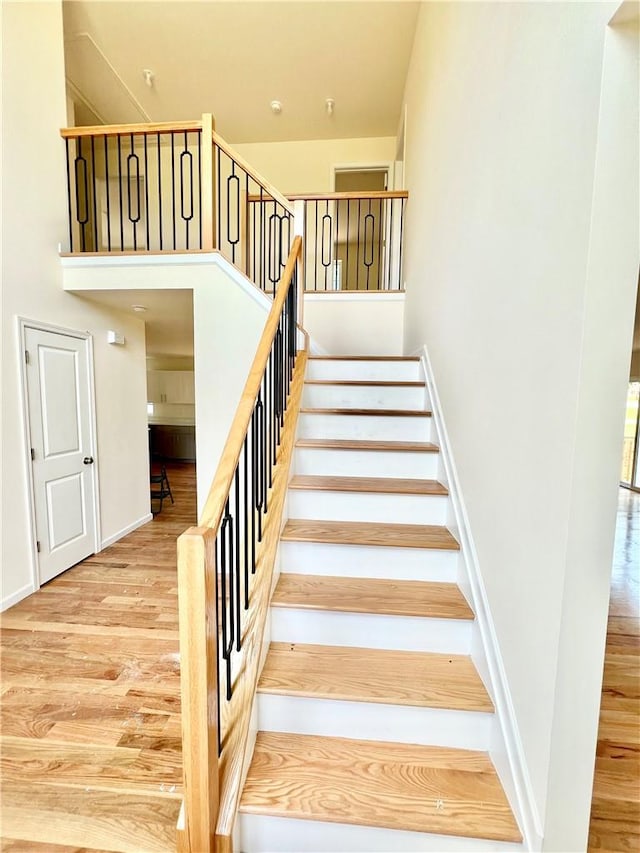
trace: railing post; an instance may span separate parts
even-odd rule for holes
[[[212,250],[216,248],[215,229],[215,200],[216,196],[214,148],[213,134],[215,129],[213,115],[205,112],[202,116],[202,168],[201,181],[202,203],[202,246],[204,250]]]
[[[219,796],[218,783],[217,712],[217,606],[215,586],[215,534],[211,529],[192,527],[178,538],[178,584],[181,684],[182,747],[184,786],[184,828],[179,828],[179,840],[181,848],[197,853],[213,853]]]
[[[305,253],[306,247],[305,230],[306,208],[306,201],[302,200],[296,200],[293,202],[294,212],[294,238],[299,235],[302,240],[302,247],[298,259],[298,274],[297,279],[298,291],[297,322],[299,326],[303,326],[304,302],[305,280]]]

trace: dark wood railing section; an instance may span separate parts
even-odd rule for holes
[[[181,678],[185,788],[183,824],[178,832],[180,849],[201,853],[231,850],[231,838],[240,796],[243,772],[248,753],[250,719],[256,688],[273,575],[307,352],[298,352],[298,288],[302,241],[299,235],[294,240],[198,526],[187,531],[178,539],[178,579],[180,620]]]
[[[206,113],[200,121],[173,123],[66,128],[60,132],[65,142],[69,249],[71,253],[190,252],[218,250],[263,290],[273,294],[289,256],[294,234],[292,205],[240,158],[214,130],[212,115]],[[259,209],[248,204],[249,195],[260,199]]]

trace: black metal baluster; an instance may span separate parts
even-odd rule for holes
[[[236,246],[238,245],[240,237],[240,182],[238,177],[235,172],[236,164],[235,160],[231,159],[231,174],[227,180],[227,203],[226,207],[227,219],[227,241],[231,248],[231,260],[235,265],[236,257]],[[231,222],[231,207],[232,183],[235,188],[236,202],[235,208],[236,216],[236,227],[234,235],[235,239],[232,239]]]
[[[215,187],[217,199],[217,221],[216,225],[217,237],[216,247],[221,250],[221,191],[221,149],[216,145],[217,155],[217,179],[215,183]]]
[[[158,198],[159,220],[159,247],[162,252],[163,247],[163,228],[162,209],[163,205],[162,194],[161,163],[161,144],[160,133],[157,133],[157,140],[158,164]]]
[[[184,137],[184,148],[180,155],[180,211],[181,217],[185,222],[185,248],[189,250],[189,227],[194,214],[193,183],[193,157],[188,148],[188,135],[185,130]],[[188,216],[185,212],[185,199],[184,197],[185,183],[184,177],[185,163],[187,164],[189,177],[189,197]]]
[[[256,523],[257,501],[257,468],[256,445],[256,409],[254,405],[250,423],[251,437],[251,500],[250,504],[251,510],[251,542],[252,546],[251,553],[251,575],[255,574],[256,568]]]
[[[239,463],[235,468],[234,479],[235,505],[235,549],[234,553],[235,585],[234,605],[237,630],[236,639],[236,650],[240,652],[242,645],[241,604],[241,583],[240,560],[240,492]]]
[[[398,267],[398,280],[397,289],[401,289],[402,284],[401,280],[402,268],[403,239],[404,210],[406,198],[401,198],[400,223],[399,244]]]
[[[120,243],[121,251],[124,251],[124,226],[123,203],[122,180],[121,140],[121,136],[117,135],[117,142],[118,167],[117,172],[118,178],[119,200],[120,226]]]
[[[85,229],[89,219],[88,208],[88,181],[87,162],[82,152],[82,144],[83,136],[78,139],[78,154],[76,155],[74,167],[76,188],[76,219],[80,227],[81,252],[86,252],[86,234]],[[82,179],[84,190],[84,199],[83,214],[81,218],[80,214],[81,207],[80,198],[80,169],[82,172]]]
[[[389,234],[387,254],[388,260],[387,264],[388,266],[388,289],[392,290],[392,269],[393,235],[393,227],[394,199],[391,199],[389,205],[390,209],[389,218]]]
[[[106,203],[107,217],[107,243],[108,251],[111,251],[111,233],[110,210],[110,191],[109,168],[108,145],[108,139],[105,134],[104,141],[105,169]]]
[[[342,289],[349,289],[349,247],[350,225],[350,200],[347,198],[347,212],[346,235],[346,269],[344,273]]]
[[[243,483],[244,511],[243,515],[244,523],[243,525],[244,531],[244,609],[247,610],[249,606],[249,550],[250,544],[248,532],[249,525],[248,518],[249,507],[248,492],[248,431],[244,438],[243,449]]]
[[[264,247],[265,237],[264,230],[265,224],[264,209],[263,188],[260,186],[260,254],[259,258],[260,266],[260,286],[263,291],[266,291],[265,264],[265,245]]]
[[[339,214],[340,204],[340,200],[335,201],[336,219],[336,243],[334,251],[335,280],[339,285],[339,287],[334,289],[341,289],[342,285],[341,277],[339,274],[340,264],[338,248],[340,243]]]
[[[67,185],[68,206],[69,238],[70,252],[73,252],[73,218],[72,211],[71,188],[70,165],[70,156],[69,139],[68,136],[65,140],[66,163]]]
[[[144,168],[145,203],[145,224],[146,246],[148,252],[150,249],[150,228],[149,205],[149,188],[148,153],[148,138],[146,132],[143,136]]]
[[[315,207],[315,220],[314,243],[314,291],[317,291],[317,283],[318,261],[318,238],[319,234],[318,229],[318,207],[319,203],[318,200],[314,200],[313,203]]]
[[[247,275],[249,275],[250,265],[250,245],[249,224],[249,218],[248,213],[249,209],[249,176],[247,172],[245,172],[245,185],[244,202],[242,214],[245,225],[244,231],[245,247],[245,271]]]
[[[128,219],[132,224],[134,252],[137,249],[137,224],[140,218],[140,182],[139,159],[134,149],[134,135],[130,134],[130,145],[131,151],[127,158],[127,195]],[[136,178],[135,182],[136,192],[136,216],[132,216],[131,199],[131,186],[132,182],[131,175],[131,163],[135,161],[136,171]]]
[[[220,530],[220,550],[221,554],[220,565],[221,593],[222,621],[222,652],[226,665],[226,695],[227,701],[231,699],[232,691],[231,668],[231,657],[235,636],[235,619],[233,605],[233,522],[229,510],[229,500],[227,499],[225,511]],[[227,565],[227,535],[229,544],[229,560]]]
[[[202,131],[200,130],[196,132],[197,143],[198,159],[198,211],[199,215],[198,219],[199,225],[199,248],[202,249],[203,245],[202,218],[202,175],[201,152]]]
[[[376,280],[376,290],[382,290],[382,255],[383,233],[383,200],[379,198],[378,208],[379,206],[378,238],[379,236],[378,245],[378,270]]]
[[[175,132],[171,131],[170,135],[171,151],[171,167],[172,189],[172,226],[173,246],[174,252],[177,248],[176,233],[176,198],[175,175],[175,147],[174,142]]]
[[[268,510],[268,480],[267,475],[268,453],[268,438],[267,434],[268,414],[268,407],[269,401],[267,381],[267,370],[263,377],[263,394],[264,404],[261,413],[262,426],[261,445],[261,488],[263,504],[263,511],[266,516]]]
[[[360,258],[360,234],[361,212],[361,200],[359,197],[358,202],[357,234],[356,266],[356,290],[360,289],[359,288],[359,280]]]
[[[220,687],[220,632],[222,624],[222,619],[219,576],[219,572],[220,562],[218,556],[218,547],[219,533],[214,544],[214,564],[213,568],[214,576],[215,606],[216,617],[215,632],[216,660],[216,687],[217,737],[218,757],[221,753],[222,749],[221,714],[221,707],[222,699]]]
[[[262,541],[262,516],[264,505],[264,491],[263,468],[262,459],[264,450],[263,439],[264,430],[263,427],[263,406],[261,394],[263,389],[260,389],[257,400],[255,412],[256,416],[255,442],[256,456],[255,463],[257,523],[258,531],[257,542]]]
[[[94,251],[99,251],[98,238],[98,228],[97,205],[97,193],[95,159],[95,150],[94,141],[95,139],[92,135],[91,140],[91,153],[92,175],[93,216],[94,226]]]
[[[365,216],[364,231],[363,262],[367,270],[366,285],[366,289],[369,290],[370,278],[370,270],[373,263],[373,256],[374,248],[373,244],[374,226],[374,219],[371,213],[371,200],[369,197],[368,204],[368,211]],[[371,225],[371,257],[367,263],[367,252],[368,242],[367,237],[369,225]]]

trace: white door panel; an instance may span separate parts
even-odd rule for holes
[[[39,548],[39,583],[44,583],[94,552],[96,545],[94,502],[93,440],[90,415],[91,400],[88,341],[84,338],[27,327],[25,333],[29,432],[31,441],[32,471],[36,531]]]

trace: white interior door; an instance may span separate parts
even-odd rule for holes
[[[89,378],[89,347],[87,339],[34,328],[26,327],[25,332],[28,413],[32,463],[32,476],[38,546],[39,580],[42,584],[94,552],[96,548],[96,527],[94,509],[95,484],[91,419],[91,388]]]

